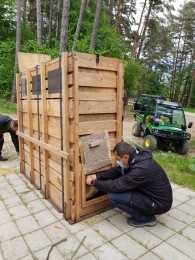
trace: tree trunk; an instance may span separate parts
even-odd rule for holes
[[[90,48],[88,49],[93,50],[95,49],[95,48],[97,36],[98,29],[99,25],[100,17],[103,6],[103,0],[98,0],[96,11],[95,19],[94,22],[92,35],[90,44]]]
[[[137,49],[138,47],[139,36],[139,32],[141,25],[143,16],[146,6],[146,4],[147,0],[145,0],[142,10],[142,13],[141,14],[139,23],[138,28],[135,34],[134,38],[134,42],[131,52],[131,58],[135,58]]]
[[[23,19],[24,25],[26,28],[26,21],[27,7],[27,0],[23,0],[23,17],[22,15]]]
[[[15,102],[16,102],[16,76],[15,74],[18,68],[18,52],[20,51],[21,39],[21,0],[17,0],[17,20],[16,37],[16,42],[15,59],[15,64],[14,77],[13,81],[11,97],[10,96],[10,101]]]
[[[88,0],[82,0],[82,3],[81,4],[79,17],[76,30],[73,44],[72,51],[74,51],[76,46],[76,43],[80,34],[81,27],[84,13],[87,1]]]
[[[42,39],[41,28],[41,20],[42,22],[41,18],[42,14],[41,16],[41,0],[36,0],[36,5],[37,21],[37,41],[40,45],[42,43]]]
[[[148,13],[147,14],[144,25],[143,30],[143,32],[141,36],[141,40],[138,51],[137,55],[137,59],[139,59],[141,54],[142,49],[145,38],[146,31],[148,24],[148,23],[150,16],[153,5],[153,1],[151,1],[149,5]]]
[[[52,35],[51,36],[52,32],[52,26],[53,12],[53,0],[50,0],[50,5],[49,20],[49,41],[51,41]]]
[[[70,1],[71,0],[65,0],[63,1],[62,18],[61,30],[60,43],[60,55],[61,53],[62,52],[67,51],[67,43],[68,33],[69,17]]]
[[[61,1],[59,0],[57,6],[57,19],[56,23],[55,36],[56,39],[55,43],[56,41],[55,45],[57,45],[57,40],[59,35],[59,31],[60,17],[60,11]]]

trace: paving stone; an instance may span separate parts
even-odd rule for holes
[[[48,226],[43,229],[44,231],[47,235],[52,241],[54,243],[56,243],[60,241],[61,240],[62,240],[71,235],[71,233],[59,222],[57,222],[53,224]]]
[[[181,234],[191,240],[195,242],[195,228],[188,226],[188,227],[182,230]]]
[[[24,183],[19,177],[14,179],[9,180],[10,185],[13,186],[14,189],[15,187],[21,185],[19,186],[24,185]]]
[[[6,181],[7,181],[5,177],[4,176],[0,176],[0,183],[2,183]]]
[[[17,194],[13,191],[12,187],[7,183],[9,182],[2,182],[4,183],[0,183],[0,197],[4,200],[11,197],[15,196]]]
[[[46,260],[48,256],[49,251],[51,247],[52,246],[48,247],[39,251],[34,253],[33,255],[34,257],[33,259],[35,259],[35,256],[38,260]],[[52,260],[63,260],[65,259],[62,255],[57,248],[53,247],[53,248],[50,254],[49,255],[49,259]]]
[[[100,233],[102,236],[108,240],[111,240],[123,234],[122,233],[117,227],[116,227],[106,220],[99,222],[94,225],[93,228],[96,232]]]
[[[139,260],[160,260],[163,258],[160,258],[153,253],[151,252],[147,252],[149,253],[144,254],[144,256],[140,257]]]
[[[195,207],[195,199],[191,199],[185,203],[188,204],[194,207]]]
[[[40,201],[42,200],[36,199],[38,200],[34,200],[32,201],[27,203],[27,207],[32,214],[42,211],[47,209],[45,205]]]
[[[12,207],[8,209],[10,214],[12,217],[12,218],[16,220],[26,216],[29,216],[30,214],[29,210],[25,207],[27,206],[22,205],[18,205],[14,207]]]
[[[0,211],[4,209],[5,209],[5,205],[2,200],[1,202],[0,200]]]
[[[79,232],[78,231],[75,235],[76,237],[80,242],[86,235],[86,237],[83,243],[85,247],[91,251],[92,250],[106,243],[107,241],[100,235],[91,228],[88,228],[83,230]]]
[[[148,231],[158,237],[163,240],[165,240],[175,234],[176,233],[172,230],[163,225],[162,225],[159,223],[157,223],[157,225],[153,227],[144,227],[144,229]]]
[[[36,195],[38,198],[43,199],[44,199],[44,195],[39,191],[41,190],[34,189],[33,191]]]
[[[183,236],[179,234],[175,234],[173,237],[169,238],[166,242],[173,246],[184,254],[193,259],[195,259],[194,249],[195,245],[194,242]]]
[[[128,258],[119,251],[114,246],[109,243],[107,243],[102,246],[92,251],[91,253],[93,253],[97,259],[103,259],[101,260],[107,259],[111,259],[124,260],[128,260]]]
[[[159,222],[164,225],[173,230],[177,232],[184,228],[185,226],[186,228],[186,224],[183,223],[171,217],[166,214],[158,216],[158,222]]]
[[[90,253],[87,254],[81,257],[75,259],[84,260],[96,260],[97,258],[95,256]]]
[[[16,237],[21,235],[20,234],[20,233],[16,225],[12,222],[10,222],[0,225],[0,241],[3,242]]]
[[[192,216],[188,214],[177,209],[173,209],[171,210],[166,214],[184,223],[189,225],[190,224],[195,221],[195,217]]]
[[[195,192],[189,189],[181,187],[179,187],[176,191],[176,192],[189,197],[191,198],[195,198]]]
[[[110,209],[112,210],[108,210],[100,214],[101,217],[102,215],[103,219],[106,219],[118,213],[114,210],[116,209]]]
[[[24,236],[24,238],[26,242],[30,249],[33,253],[37,251],[45,248],[49,246],[51,246],[52,242],[51,241],[42,230],[38,230]]]
[[[82,230],[84,230],[84,229],[89,227],[89,225],[83,221],[73,224],[69,224],[68,221],[67,221],[64,219],[59,222],[62,223],[66,229],[67,228],[72,234],[74,234]]]
[[[35,192],[29,191],[26,193],[21,194],[21,199],[25,202],[30,202],[38,199],[38,197],[33,193]]]
[[[125,234],[123,234],[123,235],[113,240],[112,241],[111,243],[119,250],[125,255],[126,255],[128,259],[136,259],[140,257],[142,255],[148,251],[144,246],[138,243],[133,239],[127,235]]]
[[[180,193],[176,193],[178,192],[174,191],[173,196],[173,200],[175,200],[175,199],[180,201],[182,202],[186,202],[191,199],[189,198],[191,197],[182,194]]]
[[[195,217],[195,207],[192,206],[187,204],[183,204],[177,207],[177,208],[182,211],[186,213],[190,214],[190,215]]]
[[[23,204],[22,203],[22,202],[18,196],[18,195],[14,196],[13,196],[4,200],[4,202],[7,208],[8,208],[15,206]]]
[[[15,238],[7,241],[1,244],[1,247],[3,252],[4,258],[9,260],[12,259],[19,259],[23,257],[28,255],[30,252],[22,236]]]
[[[20,178],[18,174],[14,173],[12,174],[8,174],[6,175],[6,179],[9,181],[11,181],[15,179],[19,179]]]
[[[24,217],[20,219],[16,220],[16,222],[17,226],[20,231],[22,235],[24,235],[28,233],[32,232],[40,228],[40,227],[34,217],[30,215],[31,216]]]
[[[7,209],[4,209],[0,211],[0,225],[8,222],[12,220],[12,218],[10,216],[9,211],[8,213]]]
[[[50,209],[54,208],[53,207],[53,206],[50,201],[46,200],[48,199],[41,198],[41,200],[46,207]],[[41,196],[42,196],[42,195],[41,194]]]
[[[0,260],[4,260],[3,256],[1,252],[1,249],[0,251]]]
[[[143,229],[140,233],[140,229],[137,229],[137,228],[133,230],[126,234],[130,236],[140,244],[144,246],[144,247],[148,249],[152,249],[153,248],[163,242],[162,241],[162,240],[157,237],[148,231],[147,231]]]
[[[83,223],[84,223],[89,226],[93,226],[95,224],[104,220],[102,216],[100,215],[96,215],[94,216],[93,216],[84,220]]]
[[[17,194],[22,195],[20,194],[25,194],[30,191],[32,191],[27,187],[28,186],[24,184],[22,185],[15,186],[13,187],[14,189],[17,193]]]
[[[57,211],[56,209],[52,207],[51,209],[50,207],[50,210],[53,214],[58,220],[63,220],[64,218],[64,217],[63,213]]]
[[[135,228],[127,224],[127,217],[125,217],[120,213],[121,214],[117,214],[109,218],[108,219],[109,223],[110,222],[117,227],[123,232],[127,232]]]
[[[32,258],[34,257],[30,254],[24,257],[25,258],[20,258],[20,260],[35,260],[35,258]]]
[[[190,258],[186,256],[180,251],[170,245],[165,242],[163,242],[163,243],[152,250],[152,252],[153,252],[157,255],[162,259],[169,260],[169,259],[172,260],[190,260]]]
[[[173,200],[172,207],[173,208],[174,208],[182,204],[183,204],[183,202],[178,200],[174,198]]]
[[[44,227],[52,224],[56,222],[57,222],[57,218],[47,209],[47,210],[42,211],[35,214],[34,215],[35,219],[37,220],[39,225],[42,227]]]
[[[63,258],[69,260],[77,249],[80,244],[80,242],[73,236],[71,236],[67,238],[67,241],[63,242],[55,247],[61,252],[61,254],[65,257]],[[80,257],[89,253],[87,249],[82,245],[81,246],[75,256],[74,259],[80,259]]]

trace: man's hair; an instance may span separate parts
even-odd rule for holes
[[[13,120],[13,127],[18,128],[18,120]]]
[[[130,145],[127,143],[123,141],[122,141],[118,143],[117,143],[113,150],[113,152],[116,152],[118,156],[123,157],[125,155],[132,155],[134,151],[134,148]]]

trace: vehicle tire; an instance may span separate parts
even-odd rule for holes
[[[151,135],[147,135],[144,139],[144,144],[143,144],[145,148],[151,151],[152,151],[156,150],[157,146],[157,138],[156,140],[155,136]]]
[[[134,136],[139,137],[141,136],[141,131],[142,133],[143,129],[140,123],[135,123],[133,126],[132,133]]]
[[[189,142],[186,140],[185,140],[181,142],[179,146],[178,144],[175,148],[177,153],[181,155],[183,155],[187,154],[187,153],[189,149]]]

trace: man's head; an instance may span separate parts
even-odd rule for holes
[[[10,122],[10,126],[11,130],[16,132],[18,129],[18,120],[11,120]]]
[[[128,165],[128,162],[130,157],[133,153],[134,152],[134,148],[127,143],[123,141],[118,143],[117,143],[113,150],[114,155],[117,161],[122,162],[123,165],[126,166]]]

